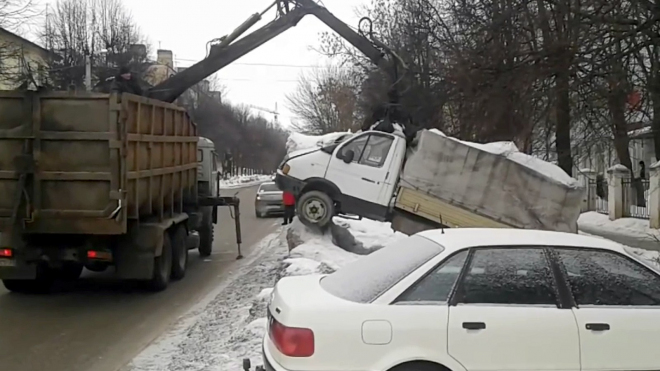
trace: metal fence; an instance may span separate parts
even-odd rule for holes
[[[638,178],[631,179],[623,179],[622,184],[623,216],[644,219],[649,219],[649,210],[648,206],[649,198],[649,181]]]
[[[587,200],[589,200],[588,210],[593,210],[599,213],[605,214],[609,214],[608,203],[608,198],[607,194],[608,190],[606,181],[598,181],[595,179],[590,179],[589,181],[587,190],[588,194]]]

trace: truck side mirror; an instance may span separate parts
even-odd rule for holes
[[[355,154],[353,150],[349,150],[344,154],[343,159],[343,161],[348,164],[352,162],[354,158]]]

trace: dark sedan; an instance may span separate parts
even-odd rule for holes
[[[282,196],[282,192],[274,182],[267,182],[261,184],[258,189],[255,201],[255,213],[257,218],[261,218],[273,214],[281,214],[284,212],[284,208]]]

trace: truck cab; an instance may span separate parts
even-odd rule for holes
[[[221,172],[218,165],[220,161],[216,151],[214,142],[207,138],[200,137],[198,142],[197,159],[197,169],[198,189],[200,195],[206,195],[214,197],[219,195],[219,179]]]
[[[396,191],[400,172],[404,162],[406,150],[406,140],[403,136],[377,131],[367,131],[341,137],[337,142],[314,149],[305,149],[293,152],[286,156],[277,171],[276,182],[281,189],[292,193],[296,196],[298,216],[306,224],[325,228],[335,214],[353,214],[381,221],[389,220],[392,209],[391,205]]]

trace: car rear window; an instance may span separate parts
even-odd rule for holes
[[[442,252],[444,248],[440,245],[426,238],[416,235],[398,241],[358,260],[323,278],[320,283],[323,289],[333,295],[346,300],[361,303],[368,303],[374,300],[392,286],[410,274],[422,265]]]
[[[272,183],[273,184],[269,183],[270,184],[262,184],[260,188],[260,191],[267,192],[276,192],[280,191],[276,184]]]

